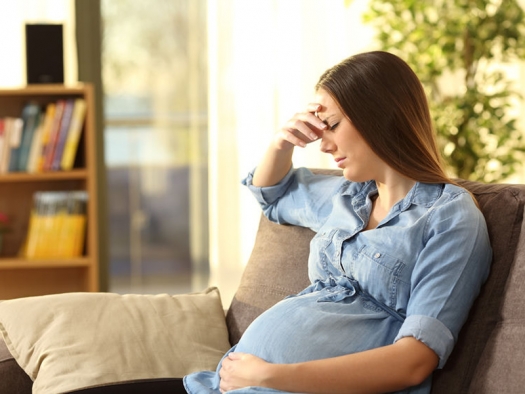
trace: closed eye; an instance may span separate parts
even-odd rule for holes
[[[334,124],[330,126],[329,125],[329,129],[333,131],[334,130],[336,129],[339,124],[340,123],[336,123]]]

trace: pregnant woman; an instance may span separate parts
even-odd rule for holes
[[[307,227],[317,232],[310,245],[309,270],[311,285],[298,294],[286,298],[258,317],[246,331],[238,344],[223,358],[216,371],[204,371],[185,376],[185,389],[192,394],[225,392],[246,393],[298,392],[303,393],[430,393],[432,370],[444,366],[483,282],[488,276],[491,252],[485,221],[472,196],[447,176],[441,164],[424,90],[416,75],[403,60],[386,52],[369,52],[350,57],[325,72],[317,84],[315,102],[289,120],[275,135],[260,164],[242,181],[251,190],[269,220]],[[292,167],[293,150],[319,139],[321,152],[332,155],[344,177],[312,174],[308,169]]]

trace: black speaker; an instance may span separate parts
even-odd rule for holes
[[[63,37],[63,26],[60,24],[25,24],[26,42],[26,52],[27,84],[60,84],[64,83]]]

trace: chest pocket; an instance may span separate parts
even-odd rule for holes
[[[352,274],[359,283],[362,289],[373,297],[378,301],[395,310],[396,306],[397,295],[400,287],[406,285],[401,278],[401,274],[405,268],[405,264],[397,258],[386,253],[382,250],[366,245],[361,247],[352,261]]]

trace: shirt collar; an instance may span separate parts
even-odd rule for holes
[[[395,205],[402,211],[404,211],[409,208],[411,204],[419,205],[429,207],[433,205],[443,192],[444,184],[440,183],[436,184],[432,184],[416,182],[405,197]],[[343,191],[343,195],[353,195],[353,205],[361,205],[365,203],[367,196],[371,196],[377,193],[377,187],[375,181],[368,181],[363,183],[358,184],[356,189],[350,187]]]
[[[442,195],[444,187],[443,183],[432,184],[426,183],[416,182],[416,183],[403,200],[401,201],[402,205],[402,210],[406,210],[411,204],[419,205],[429,207],[433,205],[439,198]]]

